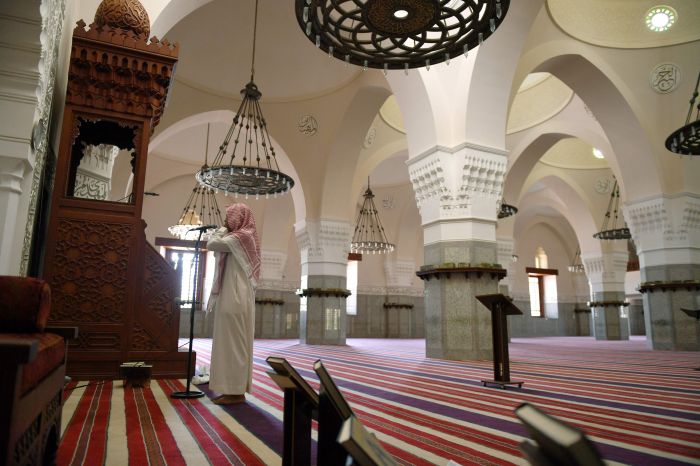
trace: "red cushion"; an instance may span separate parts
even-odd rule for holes
[[[15,333],[12,334],[3,334],[3,338],[32,339],[38,340],[38,349],[36,358],[29,363],[23,366],[21,386],[21,395],[23,395],[39,383],[55,369],[63,363],[66,350],[65,342],[62,336],[50,333],[19,334]]]
[[[30,277],[0,276],[0,332],[15,333],[27,333],[44,332],[50,311],[50,289],[48,283],[42,280]]]

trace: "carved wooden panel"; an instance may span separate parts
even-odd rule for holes
[[[170,264],[149,244],[144,242],[144,270],[142,295],[139,301],[138,311],[135,316],[136,321],[131,332],[131,350],[164,350],[177,344],[179,328],[179,311],[175,303],[175,299],[179,294],[179,282],[178,275]]]
[[[120,348],[120,334],[112,332],[98,332],[81,330],[76,339],[70,341],[71,349],[79,349],[97,351],[118,351]]]
[[[63,218],[59,220],[56,245],[53,261],[53,273],[50,280],[50,287],[54,290],[51,317],[54,321],[77,321],[83,323],[117,323],[122,321],[126,312],[128,287],[127,273],[129,262],[130,244],[132,240],[132,225],[127,223],[117,223]]]

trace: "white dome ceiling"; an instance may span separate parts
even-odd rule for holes
[[[166,35],[169,40],[180,42],[180,54],[175,79],[191,86],[219,95],[238,96],[239,92],[250,79],[254,15],[254,1],[214,0],[191,13],[175,25]],[[347,66],[314,47],[303,34],[296,21],[293,1],[263,1],[259,3],[255,65],[255,81],[263,94],[263,101],[287,101],[305,99],[340,88],[356,78],[362,71],[354,66]]]

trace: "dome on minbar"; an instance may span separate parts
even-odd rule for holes
[[[109,27],[132,31],[136,34],[148,36],[150,32],[150,21],[146,10],[138,0],[103,0],[100,4],[95,14],[94,23],[99,26],[107,25]]]

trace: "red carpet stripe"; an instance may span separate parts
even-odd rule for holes
[[[162,465],[184,465],[185,462],[176,444],[173,436],[161,411],[157,404],[150,388],[125,388],[124,393],[127,424],[127,439],[130,464],[147,464],[155,466]]]
[[[64,433],[57,457],[57,465],[103,464],[105,456],[106,439],[106,430],[110,412],[110,400],[112,388],[112,381],[90,383],[84,393],[73,417],[78,422],[71,422]]]
[[[210,411],[197,400],[175,399],[171,397],[171,402],[177,411],[182,421],[189,429],[192,434],[198,441],[203,451],[212,465],[259,465],[263,464],[257,456],[213,416]],[[161,387],[167,392],[184,389],[184,385],[178,381],[166,380],[160,380]]]

